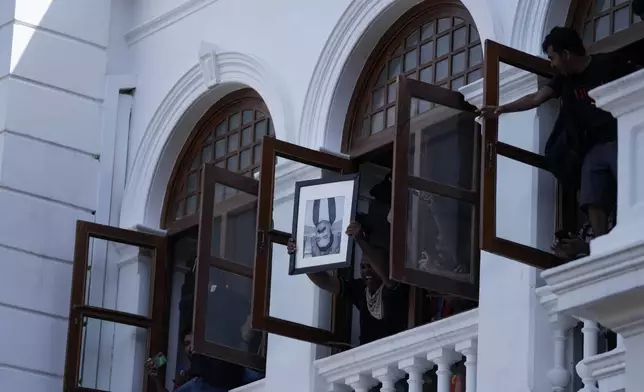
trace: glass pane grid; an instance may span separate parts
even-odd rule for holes
[[[357,139],[362,139],[395,126],[396,100],[396,76],[403,74],[407,77],[429,83],[433,83],[455,90],[482,77],[482,47],[474,25],[467,23],[461,18],[438,18],[424,24],[417,29],[395,40],[389,47],[397,47],[386,59],[379,69],[373,85],[364,101],[364,114],[357,123]]]
[[[589,8],[588,13],[585,17],[581,33],[585,44],[588,45],[601,40],[621,31],[626,29],[632,25],[641,21],[639,17],[632,12],[632,2],[628,0],[596,0],[591,8]]]
[[[197,136],[203,141],[196,147],[192,149],[193,153],[190,158],[183,158],[191,162],[191,166],[184,169],[185,173],[181,176],[182,186],[178,187],[173,198],[173,219],[177,220],[198,212],[199,208],[198,196],[196,194],[200,186],[201,166],[206,163],[214,163],[218,166],[234,172],[249,176],[258,171],[261,155],[261,148],[263,137],[267,135],[273,135],[274,131],[270,117],[260,110],[246,109],[241,109],[231,114],[227,113],[221,120],[215,122],[216,126],[205,127],[203,136]]]

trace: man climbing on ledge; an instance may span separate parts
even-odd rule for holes
[[[581,38],[574,29],[563,27],[554,27],[544,39],[542,46],[557,74],[548,84],[536,92],[504,105],[481,108],[480,112],[484,117],[498,116],[502,114],[531,110],[554,98],[560,98],[560,113],[557,123],[562,123],[560,127],[556,126],[546,145],[546,157],[553,171],[560,181],[577,184],[580,189],[580,206],[587,215],[596,237],[606,234],[609,228],[608,217],[615,208],[616,201],[617,159],[617,121],[611,114],[596,107],[594,100],[587,94],[590,90],[620,78],[636,70],[635,66],[610,53],[591,55],[587,54]]]

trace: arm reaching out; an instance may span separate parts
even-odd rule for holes
[[[388,270],[386,265],[387,261],[386,257],[383,257],[382,253],[374,248],[367,242],[360,223],[356,222],[353,222],[349,224],[345,233],[353,238],[366,256],[372,268],[386,286],[391,287],[393,283],[389,278]]]

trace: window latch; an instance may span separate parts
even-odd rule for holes
[[[488,142],[487,145],[487,169],[490,170],[492,169],[493,159],[493,144],[492,142]]]

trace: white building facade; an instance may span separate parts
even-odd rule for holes
[[[644,301],[644,254],[644,191],[642,118],[644,113],[644,70],[590,92],[599,107],[611,112],[619,121],[618,225],[611,233],[591,243],[592,255],[564,265],[548,252],[555,230],[572,227],[576,218],[566,188],[545,171],[540,155],[558,112],[555,104],[477,124],[472,108],[510,101],[537,90],[549,72],[540,44],[553,25],[577,27],[591,51],[621,50],[637,54],[644,32],[628,0],[329,0],[322,2],[287,0],[3,0],[0,9],[0,391],[153,391],[142,362],[161,351],[167,355],[166,385],[169,391],[182,359],[180,330],[193,326],[195,351],[265,373],[265,378],[237,388],[241,391],[392,391],[395,382],[406,377],[409,391],[468,391],[634,391],[644,384]],[[411,287],[408,331],[357,348],[356,311],[314,286],[304,275],[290,275],[285,243],[292,231],[295,182],[360,171],[362,209],[369,205],[368,189],[392,171],[394,215],[391,230],[391,277]],[[411,189],[432,193],[452,248],[468,267],[460,276],[424,269],[406,260],[417,260],[425,239],[418,201]],[[429,322],[422,311],[426,290],[470,299],[476,307],[438,321]],[[254,338],[232,342],[220,331],[238,320]],[[240,301],[230,309],[213,299],[218,285],[225,286]],[[603,332],[617,332],[617,344],[603,348]]]

